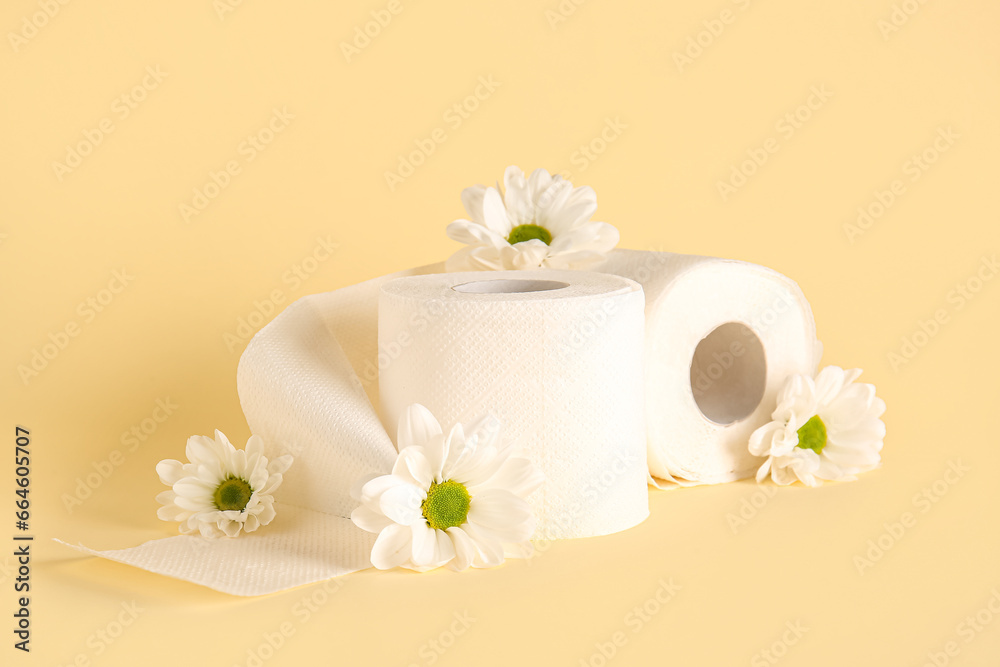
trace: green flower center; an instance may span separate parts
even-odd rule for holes
[[[513,228],[506,240],[512,245],[517,243],[535,239],[540,240],[548,246],[552,240],[552,234],[544,227],[534,224],[523,224]]]
[[[827,443],[827,432],[825,424],[818,415],[811,417],[797,432],[798,436],[798,447],[805,449],[810,449],[820,454]]]
[[[470,494],[464,485],[451,479],[440,483],[433,481],[427,492],[427,496],[421,505],[422,514],[431,528],[439,530],[460,526],[466,522],[470,505]]]
[[[234,510],[243,511],[246,507],[251,497],[253,490],[248,482],[240,477],[230,476],[221,482],[214,492],[214,498],[215,506],[220,510]]]

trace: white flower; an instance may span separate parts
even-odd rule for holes
[[[215,430],[215,440],[206,436],[192,436],[187,440],[186,453],[189,463],[169,459],[158,462],[156,469],[161,481],[172,488],[157,495],[157,500],[163,505],[156,513],[161,520],[180,522],[180,531],[186,534],[198,532],[205,538],[235,537],[242,531],[248,533],[271,522],[275,515],[272,494],[282,482],[282,474],[293,461],[289,454],[269,462],[263,451],[263,440],[255,435],[250,437],[244,450],[236,450],[221,431]]]
[[[585,269],[600,263],[619,241],[619,232],[610,224],[590,220],[597,207],[595,191],[589,187],[575,188],[559,175],[552,176],[544,169],[536,169],[528,179],[517,166],[509,166],[504,175],[504,194],[502,200],[498,184],[496,188],[477,185],[463,190],[462,201],[471,220],[456,220],[447,227],[447,235],[454,240],[468,245],[449,258],[446,265],[448,271],[552,268],[557,269]]]
[[[499,423],[494,419],[480,419],[466,429],[459,423],[444,435],[438,422],[426,407],[415,403],[401,417],[398,430],[399,453],[391,474],[361,479],[353,493],[362,503],[350,516],[358,527],[378,535],[370,559],[375,568],[388,569],[399,566],[424,571],[448,564],[453,570],[497,566],[508,557],[528,557],[534,549],[528,540],[534,531],[535,519],[524,498],[541,484],[542,474],[528,459],[514,455],[513,447],[498,445]]]
[[[751,454],[768,457],[757,473],[757,482],[762,481],[770,473],[772,480],[779,485],[787,485],[799,480],[810,486],[818,486],[825,480],[853,480],[855,475],[878,467],[886,428],[880,418],[886,407],[883,400],[875,396],[875,388],[872,384],[854,383],[861,373],[860,369],[844,370],[833,365],[823,369],[814,380],[804,375],[794,375],[788,378],[779,395],[777,408],[772,415],[773,421],[759,428],[751,435],[749,447]]]

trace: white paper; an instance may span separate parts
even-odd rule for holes
[[[679,484],[727,482],[752,476],[763,460],[750,455],[747,445],[751,433],[769,420],[781,385],[790,373],[814,374],[821,352],[810,307],[798,286],[790,279],[768,268],[732,260],[654,252],[615,250],[600,270],[627,277],[642,284],[646,295],[646,339],[645,384],[649,469],[653,476]]]
[[[648,516],[646,442],[642,410],[643,300],[641,288],[631,280],[592,272],[543,270],[529,271],[455,273],[403,278],[382,284],[379,311],[379,347],[388,354],[381,372],[381,414],[390,434],[405,408],[412,403],[424,404],[446,428],[489,414],[501,421],[503,439],[519,446],[547,477],[542,486],[528,499],[537,520],[536,537],[552,539],[604,535],[630,528]]]

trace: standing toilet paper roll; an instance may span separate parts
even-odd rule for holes
[[[488,413],[502,422],[504,438],[519,447],[546,475],[546,483],[528,499],[537,517],[536,538],[554,539],[605,535],[639,524],[648,514],[646,446],[642,399],[644,308],[642,287],[630,280],[601,273],[544,270],[532,271],[452,273],[401,278],[381,285],[379,301],[379,347],[388,357],[380,367],[380,402],[383,421],[391,435],[405,406],[418,402],[429,408],[446,428]]]
[[[814,374],[821,353],[809,304],[795,282],[771,269],[739,261],[659,252],[616,250],[599,270],[633,279],[642,285],[646,296],[646,405],[649,471],[653,476],[677,483],[722,483],[752,476],[763,461],[748,451],[749,434],[770,419],[782,382],[792,373]]]

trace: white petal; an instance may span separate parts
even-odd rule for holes
[[[242,523],[237,521],[227,520],[220,521],[219,527],[228,537],[233,538],[238,536],[242,527]]]
[[[539,168],[532,172],[528,180],[528,191],[530,199],[533,204],[537,203],[540,196],[549,188],[552,183],[552,178],[547,170]]]
[[[486,488],[493,488],[504,489],[522,498],[526,497],[540,486],[544,481],[544,473],[528,459],[521,457],[505,457],[501,454],[501,463],[495,472],[481,482],[469,485],[469,491],[474,494]]]
[[[401,565],[409,559],[411,553],[412,537],[412,532],[409,527],[396,524],[392,524],[382,531],[376,540],[370,557],[373,566],[381,570],[391,569]]]
[[[442,433],[441,427],[437,420],[427,408],[420,404],[412,404],[405,409],[400,419],[397,432],[397,448],[402,450],[409,446],[426,444],[431,438]]]
[[[476,440],[467,438],[462,423],[457,423],[451,429],[446,438],[447,442],[442,447],[442,479],[448,479],[453,478],[456,468],[475,453]]]
[[[250,436],[244,448],[249,460],[250,458],[263,455],[264,451],[264,442],[261,436],[255,434]]]
[[[590,251],[602,254],[610,251],[618,244],[620,237],[618,229],[608,223],[600,222],[590,222],[556,236],[550,245],[551,251],[554,255],[565,252],[573,251],[577,252]]]
[[[557,210],[552,211],[547,221],[547,228],[557,237],[568,234],[576,229],[584,226],[595,212],[597,207],[596,201],[585,200],[574,203],[568,203]]]
[[[539,239],[529,239],[501,249],[501,257],[503,258],[505,267],[516,270],[527,270],[540,268],[549,252],[549,247]]]
[[[437,547],[437,541],[435,533],[439,532],[429,527],[426,521],[421,520],[414,523],[410,526],[412,534],[412,541],[411,560],[415,566],[430,566],[436,564],[438,560]]]
[[[159,461],[156,466],[156,470],[162,483],[171,486],[184,476],[183,464],[176,460],[170,459]]]
[[[816,399],[818,406],[827,405],[835,399],[844,386],[844,379],[845,375],[842,368],[835,366],[828,366],[820,371],[815,380],[815,385]]]
[[[468,522],[485,529],[501,542],[518,542],[528,539],[534,531],[534,519],[531,509],[526,502],[509,492],[501,489],[489,489],[473,497],[468,516]]]
[[[534,207],[523,171],[515,166],[509,166],[505,172],[504,179],[505,195],[504,200],[507,214],[513,226],[534,223]]]
[[[507,213],[499,193],[496,189],[488,187],[484,195],[483,208],[483,223],[488,229],[505,238],[510,234],[511,226]]]
[[[460,527],[469,537],[477,550],[472,562],[472,566],[477,568],[494,567],[504,562],[504,551],[501,542],[478,526],[471,523],[467,523]]]
[[[446,233],[449,238],[458,242],[470,245],[488,244],[497,247],[503,246],[506,242],[505,238],[493,231],[480,224],[466,220],[460,219],[449,224],[446,228]]]
[[[379,507],[384,515],[398,524],[409,526],[419,521],[423,521],[421,510],[421,504],[426,497],[426,493],[409,484],[401,484],[385,491],[380,498]]]
[[[557,177],[553,179],[550,187],[540,194],[535,202],[535,217],[536,223],[547,228],[554,236],[566,230],[553,225],[553,217],[558,215],[571,194],[573,189],[572,184]]]
[[[477,554],[476,546],[466,532],[460,527],[452,527],[447,529],[447,533],[452,540],[455,556],[451,564],[451,569],[458,571],[465,570],[471,565]]]
[[[458,447],[464,447],[464,442],[452,439],[455,429],[453,428],[451,433],[447,436],[440,435],[431,440],[424,448],[425,456],[429,465],[431,478],[435,481],[444,481],[443,471],[454,441]]]
[[[180,480],[173,486],[173,490],[177,493],[179,499],[184,498],[194,500],[212,501],[215,488],[215,484],[210,485],[199,479],[190,477],[187,477]]]
[[[260,525],[264,526],[270,523],[275,518],[276,514],[273,503],[269,503],[265,504],[261,511],[257,513],[256,517]]]
[[[270,474],[283,474],[290,467],[294,460],[294,458],[290,455],[283,455],[275,459],[268,461],[267,469]]]
[[[764,479],[766,479],[771,469],[771,459],[772,458],[768,457],[758,470],[756,476],[756,482],[759,483],[763,482]]]
[[[408,484],[405,480],[391,474],[389,475],[382,475],[374,478],[365,483],[361,491],[360,498],[361,502],[374,510],[379,510],[379,505],[382,495],[388,490],[397,486]]]
[[[260,522],[257,515],[249,514],[246,518],[242,526],[244,532],[249,533],[254,531],[260,526]]]
[[[491,271],[504,269],[501,249],[489,244],[481,244],[474,246],[467,246],[457,251],[446,260],[445,267],[446,272],[471,271]],[[508,245],[504,239],[504,245]]]
[[[461,194],[461,199],[464,207],[473,222],[483,225],[483,200],[486,189],[484,185],[477,185],[464,189]]]
[[[373,533],[379,533],[394,522],[380,512],[375,511],[366,506],[362,505],[355,509],[350,516],[353,523],[363,530]]]
[[[221,451],[217,446],[214,440],[205,436],[196,435],[188,438],[186,449],[186,455],[189,461],[196,464],[203,463],[208,465],[217,464],[221,459]]]
[[[422,446],[410,446],[401,450],[393,467],[393,475],[416,486],[424,489],[429,488],[432,481],[431,468]]]

